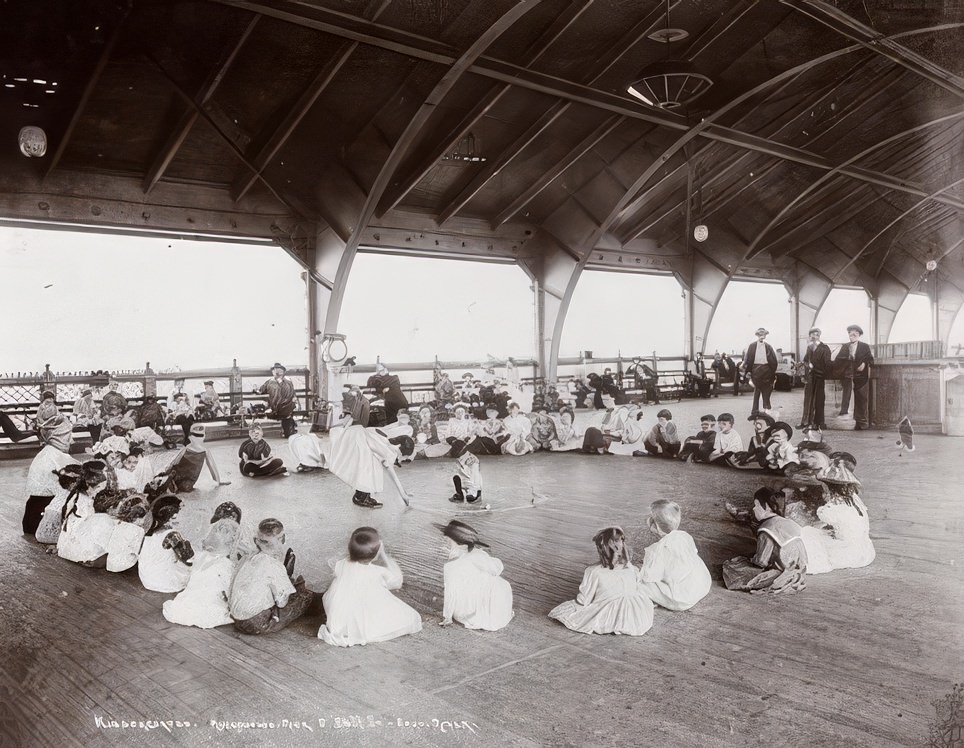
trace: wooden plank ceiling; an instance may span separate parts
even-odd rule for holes
[[[811,273],[832,284],[916,291],[931,259],[951,299],[964,296],[961,217],[964,206],[964,3],[927,0],[670,0],[317,0],[170,2],[159,0],[33,0],[0,6],[0,217],[291,239],[330,227],[345,243],[415,252],[535,261],[532,237],[541,233],[591,268],[675,270],[696,252],[731,276],[781,278]],[[709,90],[677,109],[646,105],[625,90],[648,64],[686,64],[713,83]],[[49,139],[44,157],[27,159],[18,148],[18,132],[28,124],[43,128]],[[701,244],[688,237],[697,222],[708,226],[710,238]],[[665,29],[685,30],[685,38],[667,43]]]

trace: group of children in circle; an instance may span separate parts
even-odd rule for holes
[[[331,645],[349,646],[383,641],[422,630],[421,614],[392,593],[403,585],[403,574],[398,564],[388,553],[376,528],[358,527],[348,540],[346,557],[330,563],[334,577],[319,606],[316,594],[307,588],[303,577],[295,575],[296,556],[286,542],[284,525],[276,518],[263,519],[254,530],[233,502],[223,502],[214,510],[207,530],[197,549],[178,529],[176,518],[184,503],[175,494],[165,494],[148,503],[143,495],[117,489],[104,462],[95,459],[82,464],[68,464],[56,471],[59,488],[35,530],[35,538],[65,560],[118,573],[134,568],[145,589],[177,595],[163,603],[162,614],[172,623],[208,628],[230,624],[244,634],[276,633],[307,613],[324,617],[317,636]],[[634,567],[623,530],[608,526],[593,537],[600,563],[586,569],[576,598],[554,608],[549,615],[573,630],[586,633],[644,634],[652,625],[654,604],[676,611],[692,607],[710,591],[710,575],[690,535],[679,529],[681,510],[677,503],[660,499],[651,505],[650,529],[661,539],[647,549],[642,568]],[[443,568],[444,597],[440,624],[460,623],[467,628],[494,631],[504,628],[514,618],[512,586],[502,576],[503,562],[487,553],[488,545],[473,527],[456,519],[436,525],[445,539],[447,560]]]

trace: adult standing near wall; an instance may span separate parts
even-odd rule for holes
[[[853,380],[853,412],[855,423],[855,430],[863,430],[869,428],[868,407],[868,400],[870,369],[874,362],[874,358],[869,345],[860,340],[864,330],[859,325],[853,324],[847,327],[850,343],[842,346],[836,357],[835,361],[846,361],[844,376]]]
[[[777,359],[775,351],[765,340],[769,333],[765,328],[759,327],[755,333],[757,339],[747,347],[740,365],[744,370],[749,370],[754,389],[751,414],[760,413],[761,398],[764,411],[768,412],[772,408],[770,398],[774,384],[777,366]]]
[[[379,396],[383,399],[386,415],[386,423],[394,423],[397,419],[397,413],[408,408],[409,404],[402,390],[399,376],[392,374],[383,364],[378,364],[374,376],[369,379],[368,386],[375,388]]]
[[[825,384],[826,378],[831,372],[832,364],[830,347],[821,341],[821,330],[813,326],[809,331],[809,342],[803,361],[807,369],[807,379],[804,392],[803,414],[799,428],[816,428],[822,430],[826,429],[825,402]]]
[[[286,376],[286,367],[277,362],[271,368],[272,378],[266,381],[255,393],[267,395],[268,405],[268,417],[281,421],[283,438],[288,438],[297,432],[297,427],[293,415],[296,408],[294,384]]]

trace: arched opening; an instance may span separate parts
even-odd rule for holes
[[[793,332],[791,328],[792,310],[785,287],[780,283],[732,280],[727,286],[717,307],[712,321],[704,350],[710,355],[716,351],[741,354],[748,344],[754,341],[754,331],[762,326],[770,332],[767,341],[774,347],[788,352],[794,350]]]
[[[341,312],[339,330],[348,336],[348,347],[359,363],[380,360],[391,362],[428,362],[437,357],[443,360],[485,360],[489,354],[496,358],[534,356],[534,321],[531,282],[524,272],[514,264],[443,260],[362,253],[357,256],[352,267]]]
[[[620,353],[625,357],[640,355],[680,356],[684,350],[684,302],[678,282],[670,275],[628,274],[600,271],[585,271],[580,277],[567,313],[560,349],[560,357],[578,356],[579,351],[592,350],[597,357],[614,357]]]
[[[933,324],[933,309],[930,298],[925,294],[908,294],[901,306],[891,328],[888,343],[896,343],[922,341],[934,339]]]
[[[870,309],[866,292],[861,289],[833,288],[819,311],[815,323],[817,327],[821,328],[823,341],[832,347],[847,341],[847,326],[853,324],[860,325],[865,332],[864,339],[870,342]]]

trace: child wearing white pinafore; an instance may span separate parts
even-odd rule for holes
[[[651,503],[651,515],[648,521],[650,530],[661,539],[647,548],[639,576],[639,588],[658,605],[671,610],[680,611],[689,609],[707,595],[712,585],[710,572],[700,557],[692,537],[680,529],[681,509],[675,501],[659,500]]]
[[[329,644],[345,647],[385,641],[422,630],[422,623],[420,614],[390,592],[402,586],[403,576],[400,567],[385,551],[377,530],[370,527],[361,527],[354,531],[349,542],[349,556],[338,561],[334,566],[335,578],[323,598],[327,622],[320,627],[317,636]]]
[[[514,616],[512,590],[510,584],[500,576],[503,570],[503,564],[499,559],[491,557],[481,546],[488,547],[479,537],[477,531],[468,525],[457,520],[452,520],[445,526],[437,525],[448,540],[449,561],[443,566],[444,591],[443,618],[440,624],[444,626],[456,621],[468,628],[495,631],[505,627]]]
[[[637,636],[645,634],[652,626],[654,613],[653,604],[649,597],[638,588],[638,569],[630,563],[623,530],[618,527],[608,527],[593,537],[601,563],[586,568],[576,599],[556,606],[548,615],[576,632],[604,634],[610,633]]]

